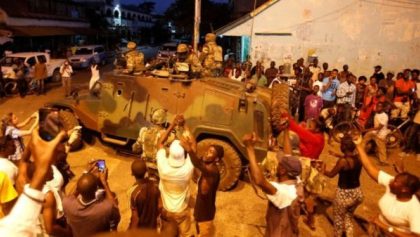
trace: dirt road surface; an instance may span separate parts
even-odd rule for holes
[[[234,189],[228,192],[218,192],[217,197],[217,212],[215,220],[215,225],[217,229],[217,236],[226,237],[254,237],[263,236],[265,229],[265,212],[268,201],[258,198],[251,186],[248,182],[240,181]],[[127,230],[130,218],[130,212],[128,204],[127,191],[134,181],[130,171],[130,165],[134,158],[120,155],[111,147],[103,144],[97,139],[93,145],[85,145],[82,150],[70,154],[68,159],[73,171],[79,176],[83,171],[88,161],[92,159],[104,159],[109,170],[109,181],[111,189],[117,193],[122,219],[118,227],[119,231]],[[32,95],[22,98],[17,96],[0,100],[0,111],[4,114],[8,112],[14,112],[22,121],[46,103],[63,97],[63,89],[57,85],[49,89],[47,95],[36,96]],[[362,189],[365,196],[364,202],[356,209],[356,216],[368,219],[379,213],[377,203],[384,190],[370,179],[363,170],[361,179]],[[332,211],[330,206],[320,207],[320,212],[316,218],[317,231],[312,232],[304,224],[300,223],[301,236],[332,236],[332,225],[330,220]],[[332,167],[336,159],[328,154],[328,150],[339,152],[337,143],[325,146],[321,159],[325,161],[328,167]],[[420,174],[420,162],[415,160],[415,156],[407,156],[403,161],[407,170],[415,174]],[[88,71],[78,71],[74,77],[74,85],[85,88],[90,76]],[[321,197],[326,200],[333,200],[336,186],[337,178],[328,180],[327,188]],[[66,190],[68,194],[74,189],[76,179],[73,179]],[[398,158],[399,149],[390,150],[390,157]],[[395,174],[392,167],[382,167],[387,172]],[[360,236],[363,232],[358,228],[355,232]]]

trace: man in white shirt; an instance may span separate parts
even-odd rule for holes
[[[268,200],[268,206],[266,216],[267,227],[265,236],[270,237],[286,236],[291,237],[295,237],[299,236],[298,221],[300,208],[299,203],[303,197],[303,189],[301,185],[299,186],[297,182],[297,177],[301,174],[302,170],[301,164],[298,158],[291,156],[292,152],[289,136],[288,127],[284,131],[284,152],[285,156],[282,157],[277,153],[278,164],[277,165],[276,181],[270,181],[265,178],[256,160],[255,152],[254,148],[256,140],[256,133],[245,135],[243,141],[246,147],[249,161],[250,174],[254,183],[261,188],[266,195]]]
[[[309,66],[309,69],[312,74],[311,78],[312,80],[312,82],[314,82],[318,81],[319,76],[318,75],[320,72],[321,74],[321,69],[318,65],[318,58],[316,58],[312,61],[314,62]]]
[[[179,140],[174,140],[169,148],[169,154],[167,155],[165,148],[161,148],[156,154],[158,172],[160,177],[159,188],[163,205],[162,218],[168,221],[174,221],[178,224],[179,236],[189,237],[195,233],[193,226],[190,209],[188,208],[188,204],[190,193],[190,189],[189,189],[194,167],[188,155],[186,155],[185,151],[181,145]]]
[[[379,201],[379,208],[381,212],[378,218],[373,221],[373,224],[379,227],[380,236],[420,236],[420,203],[415,193],[419,191],[420,183],[419,178],[407,172],[398,173],[396,176],[392,176],[376,167],[370,160],[365,151],[364,147],[361,143],[361,139],[359,138],[354,141],[361,161],[366,172],[374,181],[383,186],[384,186],[386,191]]]
[[[336,93],[337,97],[337,112],[339,117],[339,121],[349,121],[351,118],[351,108],[355,108],[355,100],[356,86],[354,85],[355,77],[351,74],[347,74],[347,76],[346,81],[343,82],[339,85]]]
[[[380,165],[386,165],[387,163],[386,137],[388,135],[389,131],[387,127],[388,125],[388,120],[389,120],[388,116],[384,111],[384,104],[380,101],[376,106],[376,113],[374,117],[374,127],[366,131],[369,131],[365,134],[363,142],[364,142],[364,146],[369,142],[373,140],[376,144],[377,148],[377,156],[379,157],[379,161]]]
[[[420,234],[420,203],[416,196],[409,191],[403,191],[402,185],[407,185],[409,179],[413,179],[413,182],[419,182],[417,177],[410,177],[412,174],[405,173],[401,173],[394,177],[381,170],[378,176],[378,183],[386,188],[385,194],[380,199],[378,204],[381,211],[380,220],[397,228],[401,231],[410,231],[414,233]]]

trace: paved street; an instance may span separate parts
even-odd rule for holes
[[[217,236],[222,236],[231,237],[235,236],[248,237],[263,236],[265,229],[265,217],[266,201],[258,198],[249,183],[240,181],[236,187],[229,192],[219,192],[217,198],[217,213],[215,222],[217,230]],[[119,230],[125,230],[128,225],[130,216],[126,192],[130,186],[134,181],[130,174],[130,165],[134,158],[119,155],[112,147],[104,145],[98,140],[92,145],[85,144],[82,150],[70,154],[69,159],[72,169],[77,175],[81,174],[90,159],[104,159],[109,169],[109,182],[112,190],[117,193],[122,219],[119,226]],[[0,101],[0,110],[3,114],[13,110],[21,120],[23,120],[47,102],[55,100],[63,97],[63,89],[58,85],[49,88],[48,94],[40,96],[30,95],[24,98],[21,98],[17,96]],[[366,219],[374,215],[378,211],[377,202],[383,191],[378,185],[374,184],[363,170],[361,181],[365,197],[364,203],[357,209],[356,214]],[[332,232],[331,225],[325,213],[325,208],[321,208],[321,213],[317,217],[317,232],[310,232],[301,222],[301,236],[331,236]],[[85,70],[81,71],[77,71],[74,77],[74,85],[81,88],[86,88],[90,75],[90,71]],[[405,157],[404,163],[408,171],[418,174],[420,170],[419,166],[420,162],[416,161],[414,156]],[[338,146],[333,142],[332,146],[328,145],[324,148],[322,159],[331,167],[336,159],[328,154],[328,150],[333,150],[338,152]],[[328,188],[322,197],[328,200],[333,200],[337,179],[331,179],[329,182]],[[68,194],[74,188],[75,182],[75,178],[68,187]],[[399,151],[393,150],[391,154],[394,158]],[[392,173],[391,167],[384,167],[385,170]],[[108,70],[112,67],[109,65],[104,69]],[[331,209],[327,208],[327,213],[331,213]]]

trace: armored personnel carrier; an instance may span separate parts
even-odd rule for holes
[[[169,122],[177,114],[183,114],[187,124],[198,143],[198,154],[201,155],[210,144],[217,144],[223,146],[225,150],[225,155],[220,165],[221,179],[219,190],[228,190],[236,183],[240,176],[243,165],[247,163],[246,152],[242,139],[243,135],[255,131],[258,137],[256,152],[258,159],[262,160],[266,155],[269,137],[272,133],[270,119],[272,115],[271,107],[288,107],[288,84],[278,84],[274,90],[266,88],[259,88],[246,92],[244,83],[224,78],[206,78],[189,80],[148,76],[136,76],[112,72],[105,75],[101,82],[101,89],[99,94],[91,94],[81,95],[76,98],[51,103],[50,106],[60,108],[64,119],[69,127],[75,126],[79,123],[85,128],[98,132],[104,142],[123,146],[131,143],[137,139],[139,131],[142,127],[150,125],[149,119],[151,114],[155,109],[162,108],[167,110]],[[272,97],[278,98],[272,102]]]

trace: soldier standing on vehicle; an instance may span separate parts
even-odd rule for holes
[[[188,64],[188,73],[190,77],[194,78],[198,78],[201,76],[202,66],[196,54],[194,53],[190,53],[189,50],[188,46],[185,44],[179,44],[177,47],[177,56],[175,66],[175,71],[178,72],[182,72],[182,64],[184,63]]]
[[[36,63],[34,67],[34,79],[36,82],[38,86],[38,95],[43,94],[45,94],[44,80],[47,78],[48,74],[47,68],[45,60],[41,57],[40,59],[39,57],[39,62]]]
[[[202,52],[200,56],[200,61],[202,61],[204,67],[204,71],[203,75],[208,76],[218,76],[221,74],[223,58],[223,52],[222,47],[218,46],[216,42],[216,35],[212,33],[208,33],[205,37],[205,42],[206,42],[203,47]]]
[[[137,46],[135,42],[130,41],[127,45],[128,51],[125,55],[126,61],[126,67],[124,71],[122,72],[130,74],[133,73],[138,73],[144,70],[144,57],[143,53],[137,50],[136,47]]]

